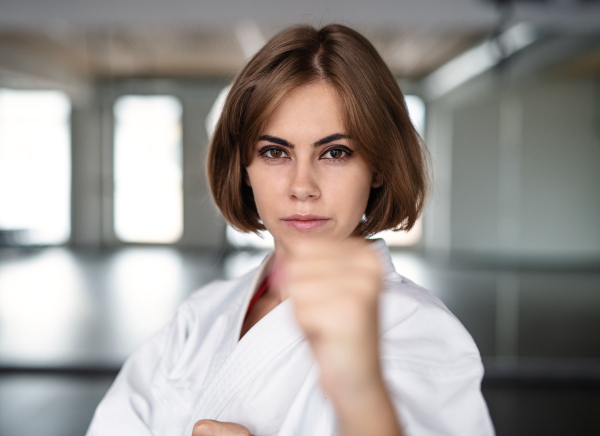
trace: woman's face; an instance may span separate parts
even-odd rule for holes
[[[352,139],[348,137],[343,125],[341,100],[337,92],[329,85],[321,82],[296,89],[285,97],[275,109],[253,151],[253,158],[247,169],[247,183],[252,189],[258,212],[267,230],[273,235],[277,252],[293,251],[294,241],[304,238],[320,238],[332,240],[342,240],[350,236],[359,223],[365,211],[371,187],[378,187],[380,183],[358,153]]]

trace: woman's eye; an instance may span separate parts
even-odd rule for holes
[[[283,149],[277,148],[268,148],[268,149],[261,151],[260,154],[264,157],[268,159],[277,159],[286,157],[286,153]]]
[[[272,149],[267,152],[268,156],[274,158],[278,158],[282,156],[283,153],[281,149]]]
[[[342,159],[346,157],[350,156],[350,152],[346,150],[337,148],[336,148],[326,151],[322,156],[322,158],[327,159]]]

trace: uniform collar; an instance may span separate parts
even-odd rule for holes
[[[366,241],[370,241],[369,247],[376,251],[379,256],[382,263],[383,273],[383,278],[386,279],[390,276],[396,274],[396,270],[392,261],[391,254],[387,246],[386,242],[382,239],[378,238],[379,239],[370,239]]]

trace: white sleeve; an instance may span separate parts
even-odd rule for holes
[[[454,368],[455,372],[442,370],[426,372],[426,367],[419,370],[408,368],[400,362],[387,362],[386,367],[386,381],[391,394],[404,431],[407,436],[425,435],[488,436],[495,435],[486,405],[480,390],[481,371],[474,367],[468,368]]]
[[[187,335],[187,327],[188,323],[182,306],[175,318],[131,356],[126,361],[115,380],[96,410],[86,436],[148,436],[153,434],[152,430],[160,414],[162,399],[154,384],[158,372],[163,370],[165,361],[173,361],[180,352]]]
[[[440,436],[491,436],[495,433],[480,386],[483,375],[483,367],[477,347],[469,334],[459,321],[435,298],[425,297],[398,321],[389,327],[381,336],[382,358],[382,367],[387,385],[406,436]]]

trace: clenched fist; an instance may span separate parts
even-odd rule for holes
[[[275,286],[279,286],[282,297],[292,298],[297,322],[306,334],[320,368],[323,388],[335,401],[339,396],[361,395],[368,389],[381,382],[378,347],[378,300],[381,287],[382,268],[377,253],[369,247],[363,239],[349,239],[342,242],[310,241],[295,245],[293,252],[281,259],[281,270],[276,272]]]

